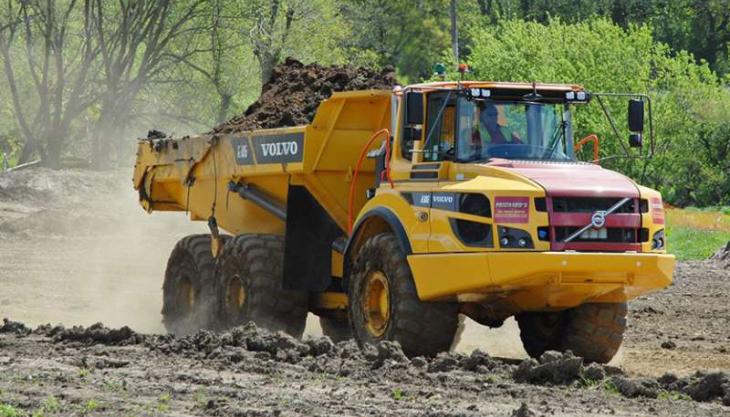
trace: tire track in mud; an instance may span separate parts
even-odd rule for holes
[[[107,405],[106,412],[129,411],[130,403],[118,400],[117,394],[104,391],[119,382],[118,376],[141,398],[159,398],[166,392],[174,392],[182,412],[203,415],[314,415],[342,413],[360,415],[373,410],[384,415],[437,415],[448,416],[507,415],[525,402],[529,411],[562,415],[583,415],[632,414],[640,410],[660,415],[716,415],[730,412],[730,377],[724,372],[698,373],[681,378],[669,373],[658,378],[631,378],[618,367],[585,363],[570,353],[546,352],[539,360],[525,359],[517,365],[477,350],[468,355],[457,353],[443,353],[434,358],[407,358],[397,343],[385,342],[360,348],[352,341],[334,344],[327,337],[298,340],[283,333],[270,333],[250,323],[219,334],[203,331],[177,338],[170,335],[142,335],[128,328],[110,329],[98,324],[86,328],[43,325],[33,330],[20,323],[6,320],[0,330],[4,356],[0,361],[2,376],[15,375],[9,384],[6,377],[0,379],[3,401],[31,410],[42,403],[41,392],[13,383],[28,377],[43,385],[42,395],[60,395],[66,386],[74,384],[73,371],[96,382],[80,381],[77,395],[99,397],[98,401]],[[212,403],[192,404],[201,386],[217,394]],[[264,396],[252,396],[248,390],[257,391]],[[37,372],[38,368],[49,368],[56,371]],[[37,358],[44,358],[44,366],[38,366]],[[396,408],[378,408],[387,404]]]

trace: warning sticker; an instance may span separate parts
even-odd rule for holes
[[[495,222],[500,223],[529,223],[529,197],[495,197],[495,201],[494,205],[495,209],[494,218]]]
[[[663,224],[665,223],[663,206],[661,198],[657,197],[653,197],[650,201],[650,207],[652,218],[654,224]]]

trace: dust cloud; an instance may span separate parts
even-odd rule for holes
[[[167,258],[177,240],[188,234],[206,232],[205,223],[187,221],[184,213],[164,213],[149,215],[138,205],[131,181],[131,170],[104,172],[77,170],[54,171],[42,169],[0,174],[0,316],[23,321],[29,324],[56,323],[89,325],[100,321],[110,326],[128,325],[138,331],[159,333],[164,331],[160,321],[161,287]]]
[[[131,181],[131,170],[104,172],[81,170],[60,170],[33,169],[11,173],[0,173],[0,317],[9,317],[34,326],[45,323],[72,325],[89,325],[99,321],[111,327],[128,326],[143,333],[164,333],[160,312],[162,300],[161,286],[168,256],[177,241],[188,234],[208,232],[205,222],[190,222],[184,213],[171,212],[147,214],[139,205]],[[466,318],[464,331],[455,350],[466,353],[478,348],[495,356],[522,358],[527,356],[522,348],[516,323],[511,318],[500,329],[489,329]],[[309,314],[305,334],[315,336],[322,334],[317,317]]]

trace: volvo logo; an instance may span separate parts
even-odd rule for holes
[[[631,198],[624,198],[606,210],[601,210],[594,212],[591,218],[591,223],[581,228],[563,240],[564,243],[568,243],[575,239],[587,230],[591,228],[600,229],[605,225],[606,221],[606,217],[616,211],[622,206],[631,200]]]
[[[602,228],[605,224],[606,220],[606,212],[604,211],[597,211],[592,215],[591,220],[591,224],[593,228],[598,229]]]

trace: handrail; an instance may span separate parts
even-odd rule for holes
[[[395,187],[391,178],[389,163],[391,150],[390,147],[390,133],[388,129],[384,128],[374,133],[363,147],[354,171],[348,197],[348,234],[352,234],[353,222],[353,210],[355,185],[356,185],[360,168],[369,148],[377,137],[383,134],[386,134],[385,147],[386,145],[385,171],[386,177],[392,188]]]
[[[599,160],[599,137],[595,134],[591,134],[578,141],[574,146],[575,153],[576,152],[580,151],[585,144],[589,142],[593,142],[593,164]]]

